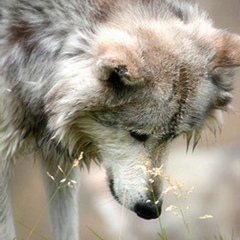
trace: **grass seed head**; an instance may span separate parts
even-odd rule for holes
[[[55,180],[55,179],[48,171],[47,173],[48,177],[52,179],[54,182]]]
[[[213,216],[208,214],[206,214],[204,215],[199,217],[200,220],[204,220],[213,219]]]

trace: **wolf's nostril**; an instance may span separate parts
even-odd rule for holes
[[[146,219],[154,219],[159,217],[161,213],[162,204],[162,200],[161,202],[160,200],[158,204],[139,203],[136,204],[134,208],[134,212],[140,217]]]

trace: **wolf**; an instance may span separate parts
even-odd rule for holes
[[[10,186],[12,173],[15,162],[27,153],[42,165],[42,175],[50,205],[49,210],[53,239],[60,240],[79,240],[78,219],[78,196],[80,169],[77,165],[89,165],[92,160],[102,164],[106,170],[110,191],[117,201],[144,219],[154,219],[160,216],[163,199],[162,194],[165,164],[174,139],[181,135],[186,135],[188,145],[193,139],[193,148],[198,143],[203,129],[208,128],[215,130],[221,123],[222,112],[230,110],[233,86],[232,79],[232,69],[240,65],[240,36],[215,28],[209,16],[196,5],[183,0],[41,0],[0,0],[0,89],[1,93],[0,120],[0,240],[11,240],[16,237],[11,202]],[[68,180],[68,185],[56,189],[56,183],[60,184]],[[68,174],[63,180],[63,171]]]

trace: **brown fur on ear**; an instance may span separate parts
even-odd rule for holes
[[[216,50],[216,54],[212,62],[212,70],[215,70],[221,68],[227,68],[240,66],[240,36],[236,34],[227,33],[225,32],[221,32],[217,37],[214,42],[214,47]]]

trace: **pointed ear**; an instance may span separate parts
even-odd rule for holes
[[[97,76],[99,80],[106,81],[110,81],[112,78],[112,76],[117,74],[117,75],[121,81],[127,85],[131,85],[136,83],[136,81],[134,81],[130,75],[129,70],[126,64],[125,64],[120,61],[113,59],[102,59],[97,62]]]
[[[216,52],[216,54],[213,59],[212,62],[212,70],[215,70],[221,68],[227,68],[240,66],[240,36],[236,34],[233,34],[225,32],[220,32],[214,41],[213,46]]]
[[[141,57],[137,53],[137,51],[133,48],[129,48],[126,46],[118,46],[108,46],[104,49],[105,51],[100,55],[98,60],[96,64],[96,68],[97,78],[100,80],[106,81],[111,80],[111,76],[117,74],[121,81],[126,85],[134,85],[143,82]]]

